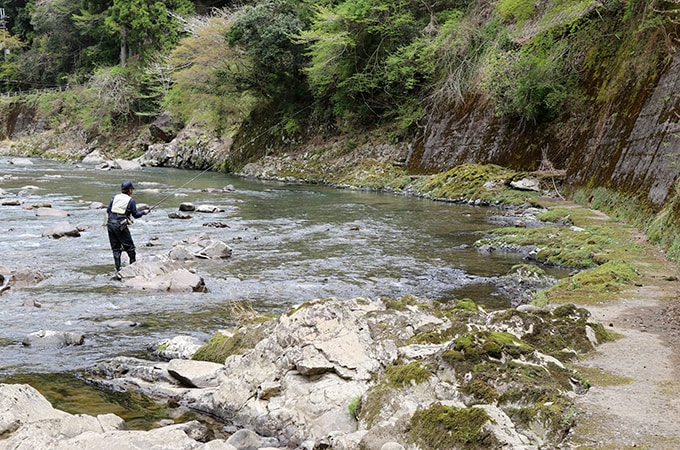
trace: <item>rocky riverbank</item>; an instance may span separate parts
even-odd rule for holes
[[[491,448],[541,448],[563,441],[575,419],[574,398],[588,391],[587,382],[568,365],[609,337],[603,326],[590,320],[588,311],[567,305],[553,309],[529,307],[487,313],[468,300],[450,304],[437,304],[424,299],[407,297],[399,299],[320,300],[303,305],[275,319],[248,325],[213,338],[211,358],[225,362],[219,363],[176,358],[166,362],[121,357],[89,369],[85,375],[100,387],[113,390],[134,389],[218,418],[232,434],[228,439],[214,439],[205,447],[197,442],[193,448],[339,448],[462,448],[473,443]],[[100,429],[73,426],[69,433],[59,432],[75,418],[63,414],[30,416],[35,407],[18,401],[5,409],[26,412],[26,419],[6,420],[4,448],[25,448],[31,435],[35,444],[51,442],[65,447],[76,442],[82,448],[95,448],[118,431],[117,439],[138,439],[138,433],[124,433],[118,419],[114,428],[101,425],[106,418],[77,419],[100,423]],[[172,425],[167,432],[149,431],[143,439],[166,439],[178,429],[195,430],[195,425]],[[247,447],[235,445],[228,440],[246,433],[259,443]],[[31,392],[32,402],[44,402]]]
[[[608,440],[601,433],[613,425],[602,419],[591,429],[584,427],[584,419],[594,424],[594,407],[601,408],[611,379],[622,381],[607,368],[593,373],[590,355],[627,331],[607,313],[611,300],[633,295],[640,308],[659,307],[656,303],[677,290],[671,266],[641,238],[631,242],[629,230],[602,215],[566,204],[538,198],[534,203],[551,203],[551,208],[513,209],[506,216],[493,219],[502,227],[479,241],[479,251],[521,251],[530,259],[549,264],[566,264],[589,269],[557,283],[532,266],[520,267],[501,282],[518,307],[500,311],[485,311],[469,299],[441,303],[413,297],[370,299],[322,299],[298,306],[277,318],[260,318],[251,310],[237,329],[219,331],[206,346],[180,338],[155,345],[150,360],[121,357],[90,367],[83,376],[101,389],[140,391],[174,408],[189,409],[215,418],[220,425],[212,431],[197,423],[177,424],[168,419],[159,424],[165,431],[127,432],[121,419],[109,415],[94,417],[54,412],[33,414],[48,409],[42,396],[26,387],[6,386],[6,412],[0,448],[34,448],[46,443],[51,448],[100,448],[102,439],[130,448],[153,448],[155,441],[163,448],[332,448],[336,449],[461,448],[587,448],[592,437],[600,445]],[[663,284],[667,292],[646,302],[644,287]],[[145,282],[143,270],[129,272],[130,279]],[[677,409],[672,405],[665,415],[676,418]],[[621,432],[622,442],[631,442],[630,433]],[[649,442],[644,432],[635,442]],[[636,360],[645,366],[645,351]],[[587,309],[597,310],[595,318]]]

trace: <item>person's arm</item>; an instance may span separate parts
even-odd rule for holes
[[[147,210],[138,211],[136,205],[134,198],[131,198],[128,204],[128,206],[127,210],[128,214],[135,218],[139,218],[147,214]]]
[[[113,203],[114,198],[112,197],[108,205],[107,210],[106,210],[108,214],[111,214],[111,210]]]

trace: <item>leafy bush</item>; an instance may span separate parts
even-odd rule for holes
[[[308,44],[310,63],[306,70],[312,90],[317,98],[329,100],[336,116],[354,122],[369,119],[375,120],[394,115],[393,108],[404,100],[404,90],[409,91],[425,78],[431,69],[431,63],[426,64],[422,73],[418,64],[425,59],[415,57],[423,47],[419,42],[408,48],[420,33],[423,24],[418,19],[419,14],[407,0],[390,1],[386,0],[348,0],[333,7],[318,6],[310,29],[299,34],[299,42]]]
[[[490,53],[485,65],[485,77],[481,86],[490,96],[495,104],[497,114],[535,123],[547,123],[556,118],[570,98],[575,95],[578,78],[576,73],[565,56],[568,52],[568,42],[560,40],[553,40],[548,34],[534,38],[531,44],[518,49],[505,50],[499,49]]]

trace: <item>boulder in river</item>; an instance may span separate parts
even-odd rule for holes
[[[168,339],[164,339],[151,345],[147,348],[151,353],[154,356],[160,359],[168,361],[174,359],[190,359],[193,354],[206,343],[195,337],[191,336],[178,336]]]
[[[125,267],[119,272],[123,282],[126,286],[141,290],[176,292],[206,292],[207,290],[203,278],[183,267],[178,261],[174,261],[166,257],[155,257],[145,258]]]
[[[169,213],[168,214],[168,218],[173,219],[191,219],[192,217],[191,215],[173,212]]]
[[[115,159],[115,167],[125,171],[136,170],[142,170],[142,165],[138,160],[133,160]]]
[[[26,335],[23,340],[22,345],[29,347],[46,347],[59,348],[74,345],[82,345],[84,342],[84,336],[80,333],[49,330],[39,330],[39,331]]]
[[[224,210],[216,205],[202,204],[203,205],[199,205],[196,209],[196,212],[207,213],[211,213],[224,212]]]
[[[0,274],[2,274],[4,279],[2,289],[5,290],[11,287],[16,287],[20,288],[30,286],[34,286],[47,279],[47,276],[37,269],[26,268],[13,270],[4,266],[0,266]]]
[[[93,164],[100,164],[104,163],[106,159],[104,155],[98,150],[94,150],[91,152],[83,158],[82,162],[84,163]]]
[[[9,161],[10,165],[25,166],[30,166],[34,164],[30,159],[26,158],[14,158]]]
[[[187,260],[195,258],[202,259],[209,259],[213,260],[230,258],[232,254],[232,250],[227,244],[222,241],[212,239],[208,234],[200,234],[184,240],[174,243],[173,248],[169,253],[169,257],[174,260]]]
[[[69,216],[68,212],[60,209],[48,207],[40,207],[36,209],[36,217],[48,217],[61,218]]]
[[[43,237],[47,237],[55,239],[59,239],[65,237],[80,237],[80,227],[74,226],[67,222],[60,222],[45,230],[42,234]]]

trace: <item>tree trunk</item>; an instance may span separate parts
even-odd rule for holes
[[[127,31],[125,27],[121,27],[121,31],[120,54],[120,63],[121,67],[125,67],[127,62],[128,47],[127,42]]]

